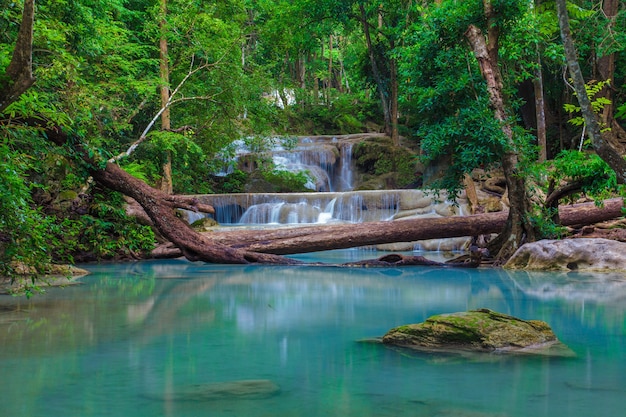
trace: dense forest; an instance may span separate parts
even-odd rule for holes
[[[18,263],[31,265],[41,273],[48,264],[139,256],[153,247],[156,237],[152,228],[126,215],[124,195],[101,174],[112,164],[165,195],[238,192],[249,173],[238,171],[218,181],[214,178],[238,140],[261,152],[277,137],[312,134],[341,134],[383,131],[394,145],[407,144],[418,150],[421,163],[446,160],[449,169],[433,186],[456,192],[462,189],[464,175],[477,168],[500,168],[505,174],[511,208],[506,230],[501,234],[501,256],[507,256],[522,238],[529,240],[560,234],[553,214],[560,201],[582,194],[598,199],[619,194],[626,177],[624,150],[626,143],[626,7],[622,1],[462,0],[300,0],[110,0],[0,1],[0,275],[12,276]],[[261,175],[285,185],[286,190],[300,190],[307,178],[262,164]]]

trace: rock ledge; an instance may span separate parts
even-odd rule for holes
[[[626,271],[626,243],[602,238],[580,238],[582,239],[544,240],[525,244],[519,248],[503,267],[507,269],[542,270],[556,270],[567,271],[572,270],[605,272]]]

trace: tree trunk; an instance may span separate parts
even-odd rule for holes
[[[136,200],[146,212],[161,235],[176,245],[187,259],[194,261],[202,261],[214,263],[237,264],[257,263],[276,264],[289,264],[298,263],[290,259],[279,256],[251,252],[247,250],[226,246],[213,240],[205,235],[200,234],[192,229],[176,215],[174,209],[188,203],[192,209],[196,204],[193,199],[187,200],[174,196],[169,196],[159,190],[153,188],[128,174],[115,164],[108,163],[105,169],[92,171],[93,178],[102,185],[122,193]]]
[[[361,16],[361,21],[364,33],[373,76],[375,80],[379,94],[380,100],[382,107],[385,124],[385,133],[390,136],[392,135],[392,123],[389,105],[386,95],[386,89],[379,71],[372,42],[364,4],[359,4]]]
[[[605,81],[610,81],[610,86],[604,88],[601,94],[612,102],[604,107],[602,115],[603,123],[608,127],[612,126],[614,106],[612,96],[612,92],[614,80],[615,64],[615,53],[610,53],[601,56],[597,59],[596,66],[598,74],[600,80]],[[604,0],[602,5],[603,13],[609,21],[608,26],[608,32],[612,31],[618,10],[618,0]]]
[[[492,242],[491,249],[498,252],[496,258],[503,261],[509,258],[520,245],[527,241],[535,240],[534,230],[527,217],[529,210],[529,200],[526,193],[526,184],[523,176],[517,172],[518,160],[511,126],[506,113],[503,95],[502,78],[499,71],[497,57],[497,45],[493,44],[498,37],[495,25],[490,25],[490,42],[489,47],[484,36],[478,27],[471,24],[465,34],[471,44],[474,54],[480,65],[481,72],[486,82],[490,99],[490,103],[496,118],[502,124],[502,131],[508,142],[507,149],[502,158],[502,166],[506,181],[510,205],[509,217],[505,228],[497,239]],[[486,7],[491,13],[492,9]],[[489,1],[485,1],[486,6]]]
[[[391,136],[392,143],[396,146],[399,146],[399,139],[398,120],[399,116],[398,105],[398,90],[397,67],[397,60],[394,58],[390,58],[390,90],[391,94],[390,101]],[[394,46],[392,43],[391,47],[393,50]]]
[[[269,229],[261,232],[251,230],[211,232],[211,241],[226,246],[256,252],[283,255],[402,242],[410,242],[429,239],[484,235],[501,232],[506,225],[508,216],[506,212],[498,212],[466,216],[457,216],[434,218],[406,219],[402,220],[373,222],[356,224],[312,226],[291,228]],[[605,200],[603,207],[599,207],[593,203],[584,203],[559,207],[560,225],[571,226],[593,224],[621,217],[624,204],[622,199]],[[183,253],[174,250],[169,252],[169,256],[179,256]]]
[[[614,117],[615,106],[614,101],[615,81],[614,76],[616,68],[616,53],[612,52],[601,56],[597,59],[596,68],[598,78],[602,81],[610,81],[609,85],[604,87],[600,95],[608,99],[611,103],[604,106],[601,117],[603,126],[611,130],[606,132],[611,144],[620,154],[624,154],[626,146],[626,132]],[[607,32],[612,34],[615,30],[616,19],[619,9],[619,0],[605,0],[602,5],[602,9],[605,16],[608,19]]]
[[[168,195],[152,187],[127,173],[117,165],[109,162],[103,170],[78,141],[70,145],[76,155],[81,155],[94,179],[104,186],[132,198],[140,204],[160,234],[180,249],[180,254],[193,261],[228,264],[299,264],[300,262],[280,255],[310,252],[398,242],[409,242],[428,239],[479,235],[497,233],[510,224],[510,214],[503,212],[482,214],[474,216],[412,219],[389,222],[371,222],[360,224],[302,227],[283,229],[227,232],[202,234],[193,230],[175,214],[175,208],[208,212],[213,210],[191,197]],[[562,225],[585,225],[622,217],[623,199],[606,200],[601,208],[592,203],[561,207],[559,215]],[[68,143],[68,138],[59,128],[48,128],[46,137],[58,145]]]
[[[4,111],[10,104],[18,100],[21,94],[23,94],[35,81],[32,70],[32,47],[35,3],[34,0],[25,0],[24,5],[22,19],[11,61],[5,72],[4,76],[0,76],[0,112]]]
[[[541,58],[538,46],[537,48],[537,65],[538,65],[533,82],[535,102],[535,112],[537,129],[536,131],[539,150],[539,155],[538,162],[545,162],[547,159],[547,139],[546,124],[545,103],[543,89],[544,88]]]
[[[168,103],[170,98],[169,77],[169,62],[168,45],[166,36],[167,24],[166,20],[167,12],[167,0],[161,0],[161,19],[159,23],[161,34],[159,45],[160,47],[160,74],[162,84],[160,90],[162,108],[165,108],[161,115],[161,125],[162,130],[167,131],[171,130],[171,122],[170,109]],[[172,155],[169,150],[165,152],[165,159],[162,168],[161,190],[168,194],[172,194],[173,190],[172,167]]]
[[[570,75],[572,78],[578,101],[580,105],[587,131],[595,151],[616,173],[617,181],[621,184],[626,183],[626,160],[617,152],[613,148],[608,141],[601,133],[600,127],[592,108],[590,101],[586,93],[584,78],[579,64],[576,49],[571,34],[565,0],[556,0],[557,10],[562,39]]]

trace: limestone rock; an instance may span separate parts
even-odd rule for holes
[[[598,238],[588,239],[544,240],[525,244],[517,250],[504,267],[510,269],[541,270],[572,270],[605,272],[616,271],[626,271],[626,243]]]
[[[547,349],[556,344],[560,343],[548,324],[542,321],[534,320],[524,320],[487,309],[479,309],[466,312],[462,312],[432,316],[422,323],[400,326],[390,330],[381,340],[385,344],[427,351],[446,351],[513,352],[538,353],[543,349]]]

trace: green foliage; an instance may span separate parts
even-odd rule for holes
[[[306,192],[311,190],[306,187],[306,185],[310,180],[309,175],[305,172],[296,172],[296,173],[284,170],[275,169],[269,170],[262,171],[262,175],[265,181],[273,185],[274,191],[278,193],[289,192]]]
[[[591,81],[586,84],[585,88],[587,95],[590,100],[593,112],[596,114],[600,114],[606,106],[611,104],[612,101],[603,96],[597,96],[606,86],[607,88],[610,84],[610,80],[605,81]],[[565,111],[574,116],[567,121],[575,126],[585,126],[585,121],[582,115],[580,106],[572,104],[564,104]],[[605,132],[610,130],[610,127],[605,126],[601,126],[601,131]],[[591,144],[589,139],[587,139],[582,143],[587,146]]]
[[[416,16],[412,27],[406,32],[405,43],[397,52],[400,62],[400,73],[403,89],[400,103],[404,112],[409,115],[414,130],[413,136],[418,140],[423,151],[421,158],[424,163],[438,163],[445,162],[448,166],[443,176],[430,185],[455,193],[461,189],[463,175],[478,167],[487,168],[499,162],[505,152],[532,152],[528,145],[528,135],[522,130],[513,128],[515,149],[511,149],[491,106],[488,93],[476,59],[464,38],[464,34],[470,24],[478,25],[485,34],[487,30],[482,1],[444,2],[440,5],[432,5]],[[494,2],[496,24],[500,27],[499,60],[505,84],[506,106],[512,113],[518,104],[510,98],[513,92],[506,88],[530,77],[534,68],[532,64],[521,65],[535,54],[536,29],[530,28],[531,36],[520,37],[523,21],[529,24],[534,21],[528,15],[527,2],[511,0]],[[505,122],[511,126],[516,125],[513,115]]]
[[[581,192],[587,196],[599,200],[605,199],[619,193],[622,187],[617,184],[615,173],[597,154],[593,153],[582,152],[574,150],[565,150],[560,153],[551,161],[549,161],[540,167],[539,175],[547,176],[549,181],[559,184],[566,182],[576,182],[580,184]],[[571,198],[576,198],[576,194]]]
[[[128,173],[133,176],[145,182],[149,182],[149,178],[145,168],[142,164],[136,161],[131,161],[123,164],[122,168]]]
[[[126,216],[124,209],[124,201],[120,193],[97,193],[89,205],[88,212],[82,215],[65,217],[56,219],[50,226],[50,247],[55,256],[55,261],[73,263],[77,256],[82,260],[116,259],[122,257],[131,257],[150,250],[154,247],[155,237],[150,227],[138,224],[136,220]]]
[[[567,195],[567,201],[574,202],[582,196],[591,198],[598,202],[624,193],[624,186],[617,184],[615,172],[596,154],[574,150],[564,150],[553,159],[540,164],[535,164],[531,171],[536,184],[541,184],[542,192],[545,196],[555,187],[563,186],[569,184],[577,184],[575,191]],[[531,220],[535,226],[541,238],[562,238],[566,233],[566,228],[559,226],[552,221],[556,213],[556,208],[549,208],[537,203],[531,215]]]
[[[425,163],[442,161],[451,156],[450,164],[443,177],[436,181],[433,186],[446,189],[453,193],[461,189],[463,175],[477,168],[488,168],[499,161],[502,154],[507,148],[507,140],[502,131],[500,124],[496,121],[486,98],[467,103],[467,107],[458,109],[457,113],[444,118],[438,123],[419,127],[416,132],[417,136],[422,138],[421,145],[424,152],[420,159]]]
[[[18,264],[28,265],[34,268],[32,278],[44,272],[51,256],[47,230],[50,222],[38,209],[32,208],[32,200],[29,187],[23,179],[31,165],[29,157],[11,149],[4,144],[0,144],[0,275],[15,278],[15,269]]]
[[[532,213],[529,214],[529,219],[536,233],[538,239],[560,239],[566,236],[567,232],[567,228],[556,223],[552,220],[557,213],[558,215],[558,209],[554,208],[535,207]]]
[[[366,97],[364,92],[339,94],[337,90],[332,90],[333,97],[328,104],[314,104],[304,90],[296,90],[299,104],[303,102],[303,106],[293,106],[287,110],[290,114],[289,128],[295,133],[302,134],[346,134],[363,132],[367,121],[376,119],[378,103],[370,97]]]
[[[239,170],[235,170],[235,171],[227,175],[213,178],[213,192],[217,194],[243,193],[246,191],[245,186],[249,178],[248,174],[244,172]]]
[[[388,98],[392,61],[398,61],[401,113],[409,134],[421,143],[424,162],[450,158],[450,168],[439,185],[456,191],[464,172],[496,163],[503,152],[509,149],[489,106],[486,89],[475,59],[462,37],[470,23],[488,31],[482,1],[411,2],[400,0],[356,2],[352,0],[206,0],[168,0],[168,14],[163,16],[160,2],[151,1],[37,1],[33,62],[37,83],[0,115],[0,239],[2,267],[8,273],[14,260],[42,266],[49,260],[93,252],[97,257],[107,258],[149,247],[152,233],[122,216],[119,196],[99,193],[83,214],[65,213],[58,218],[37,207],[43,200],[82,189],[88,167],[67,164],[77,156],[71,144],[63,150],[65,158],[54,158],[41,140],[42,130],[22,123],[33,118],[48,126],[59,126],[75,140],[83,142],[92,155],[115,156],[135,142],[160,110],[159,39],[166,38],[169,49],[170,88],[180,87],[170,109],[172,131],[158,131],[158,120],[144,143],[120,164],[135,177],[156,185],[167,155],[172,155],[175,193],[242,192],[249,175],[238,171],[220,181],[208,180],[217,163],[216,154],[242,136],[257,155],[263,178],[282,190],[300,190],[309,177],[278,170],[263,154],[277,144],[265,139],[284,133],[353,133],[363,131],[368,121],[382,124],[382,113],[363,34],[359,5],[363,5],[372,33],[375,58],[382,78],[383,92]],[[553,2],[543,2],[536,8],[521,0],[493,0],[497,12],[494,23],[500,26],[500,63],[506,85],[516,87],[535,74],[536,54],[540,54],[546,71],[546,96],[559,109],[563,100],[562,55]],[[618,117],[626,118],[624,99],[624,55],[620,48],[626,38],[622,9],[608,31],[608,22],[591,2],[567,2],[583,64],[607,53],[616,53],[615,102]],[[585,178],[587,190],[614,190],[609,172],[590,157],[562,155],[547,170],[556,182]],[[21,2],[0,0],[0,83],[6,81],[3,72],[10,61],[21,18]],[[413,179],[414,159],[407,153],[381,152],[377,158],[363,157],[362,162],[376,175],[400,170],[402,178]],[[535,152],[522,129],[515,128],[515,146],[527,167]],[[294,91],[297,103],[282,110],[263,97],[275,91]],[[509,89],[507,106],[517,111],[516,91]],[[597,110],[609,103],[596,98]]]
[[[389,142],[364,141],[357,143],[353,149],[353,156],[355,164],[360,171],[370,175],[381,176],[391,173],[396,174],[396,186],[403,187],[413,183],[415,175],[416,157],[412,152],[405,148],[394,146]]]

